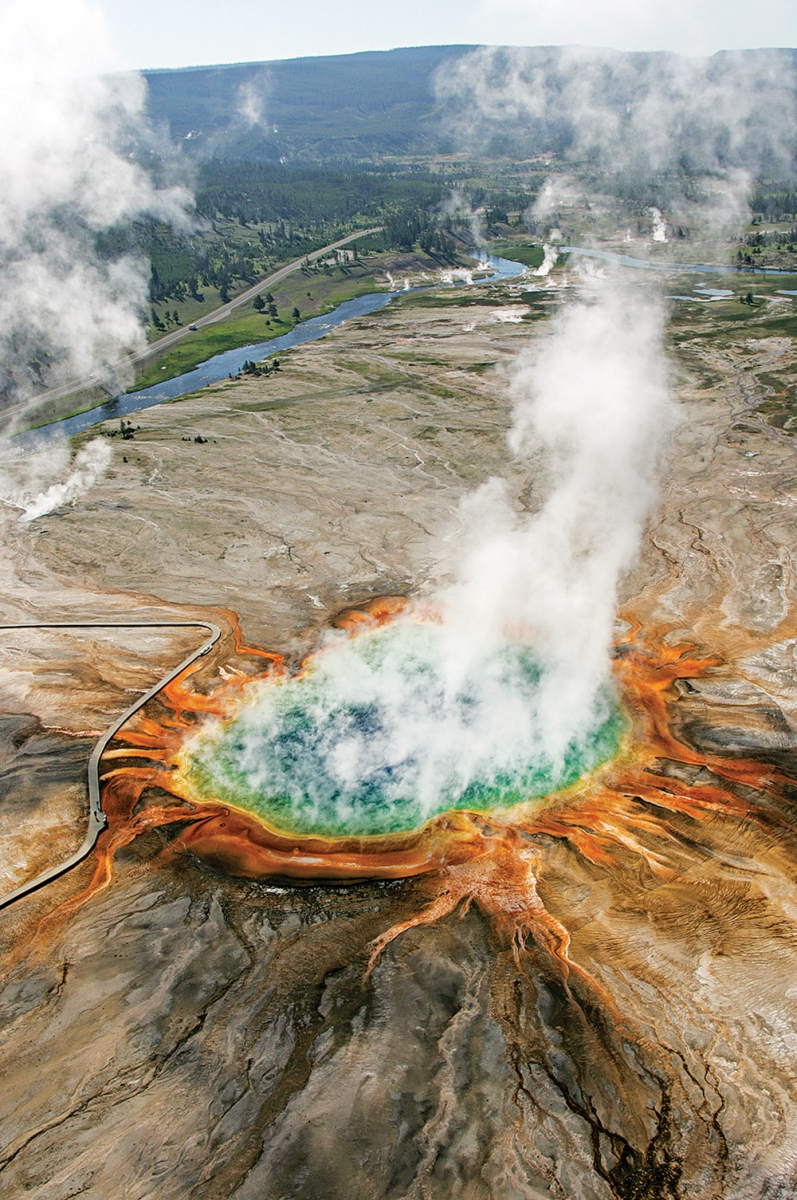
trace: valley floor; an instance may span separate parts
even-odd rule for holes
[[[797,1194],[796,992],[797,680],[795,605],[797,458],[789,424],[797,359],[776,307],[762,305],[748,322],[676,308],[669,336],[680,421],[667,442],[659,512],[622,596],[623,631],[637,621],[651,643],[686,642],[718,662],[666,694],[671,723],[690,755],[738,763],[745,756],[771,770],[772,790],[733,784],[737,808],[667,815],[666,836],[640,798],[638,828],[607,865],[592,860],[567,839],[540,835],[539,897],[571,935],[569,958],[591,976],[564,975],[534,941],[514,955],[477,905],[396,938],[365,981],[369,942],[429,903],[428,881],[293,888],[234,879],[184,853],[153,829],[117,852],[108,884],[84,899],[94,860],[0,915],[0,1190],[10,1197],[113,1200],[410,1200],[612,1200],[676,1197],[761,1200]],[[505,476],[517,505],[532,511],[545,491],[545,463],[509,461],[507,367],[575,286],[562,271],[546,281],[486,284],[465,293],[409,296],[284,357],[280,375],[227,383],[141,414],[133,440],[111,439],[111,469],[76,503],[24,525],[3,509],[2,621],[209,618],[225,631],[195,685],[209,691],[229,667],[253,673],[258,663],[234,647],[234,613],[248,645],[281,651],[296,664],[340,610],[384,594],[426,596],[449,577],[463,529],[460,499],[493,474]],[[31,876],[79,842],[85,810],[83,768],[94,738],[129,702],[195,646],[193,634],[162,630],[141,637],[45,632],[0,639],[3,891]],[[659,778],[716,779],[688,757],[658,762]]]

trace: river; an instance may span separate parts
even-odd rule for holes
[[[557,247],[561,256],[565,254],[596,259],[636,269],[676,273],[768,275],[794,276],[796,272],[773,268],[728,265],[680,263],[674,262],[658,262],[636,258],[632,256],[604,250],[574,246],[561,245]]]
[[[63,437],[69,437],[109,420],[115,420],[188,394],[238,374],[246,361],[259,361],[294,347],[318,340],[347,321],[378,311],[409,289],[363,295],[342,303],[331,312],[306,319],[284,336],[231,350],[214,356],[190,371],[141,390],[120,395],[86,411],[16,435],[8,439],[0,451],[0,460],[23,456]],[[635,269],[676,273],[789,275],[777,269],[698,264],[660,263],[604,250],[564,245],[558,248],[561,254],[592,258]],[[524,264],[482,252],[479,260],[493,271],[490,282],[520,276],[526,269]],[[451,286],[467,286],[467,280],[452,281]],[[411,291],[429,290],[424,286]]]
[[[90,409],[10,437],[0,451],[0,460],[23,456],[64,437],[70,437],[108,420],[117,420],[148,408],[189,394],[238,374],[247,361],[259,361],[294,347],[317,340],[348,321],[377,311],[407,291],[429,290],[425,287],[366,294],[344,302],[331,312],[310,318],[298,324],[286,335],[217,354],[190,371],[141,390],[122,394]],[[522,263],[482,253],[479,260],[493,271],[488,282],[520,276],[526,269]],[[452,280],[451,286],[467,286],[468,280]]]

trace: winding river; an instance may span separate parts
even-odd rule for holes
[[[307,319],[282,336],[217,354],[190,371],[141,390],[120,395],[85,411],[13,436],[2,449],[1,458],[21,457],[64,437],[70,437],[104,421],[120,419],[134,413],[189,394],[238,374],[247,361],[258,361],[291,348],[317,340],[348,321],[377,311],[408,290],[429,290],[424,287],[366,294],[344,302],[332,311]],[[489,282],[520,276],[526,268],[521,263],[484,253],[479,261],[492,270]],[[466,286],[467,280],[452,281],[451,286]]]
[[[214,356],[190,371],[144,389],[120,395],[85,411],[16,435],[8,439],[0,451],[0,459],[21,457],[64,437],[70,437],[105,421],[119,419],[131,414],[186,395],[238,374],[247,361],[258,361],[291,348],[317,340],[346,322],[379,310],[409,289],[366,294],[344,302],[332,311],[307,319],[283,336],[231,350]],[[600,249],[562,245],[559,254],[596,259],[635,269],[680,274],[737,274],[790,275],[780,269],[656,262]],[[479,260],[492,271],[490,283],[519,276],[527,269],[522,263],[483,253]],[[467,280],[452,281],[451,286],[467,286]],[[422,286],[411,291],[429,290]]]

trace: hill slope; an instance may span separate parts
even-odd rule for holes
[[[442,62],[467,54],[471,46],[415,48],[337,56],[147,72],[150,117],[167,125],[172,138],[185,141],[186,148],[215,156],[260,159],[360,159],[384,154],[439,150],[445,146],[434,115],[435,101],[431,84],[432,75]]]

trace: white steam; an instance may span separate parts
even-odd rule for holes
[[[14,405],[47,387],[94,374],[111,388],[119,386],[119,356],[144,344],[142,316],[147,300],[148,264],[130,254],[109,262],[95,251],[96,234],[147,213],[183,225],[189,194],[180,188],[158,188],[132,158],[133,137],[141,137],[145,86],[141,76],[100,74],[113,68],[101,12],[90,0],[6,0],[0,8],[0,42],[4,50],[0,89],[0,302],[0,406]]]
[[[491,479],[464,503],[462,511],[471,542],[459,567],[458,581],[443,597],[447,625],[460,633],[459,654],[463,661],[506,638],[518,638],[533,646],[543,668],[539,706],[545,743],[552,758],[560,757],[570,740],[588,728],[598,692],[606,681],[619,583],[637,555],[641,535],[656,498],[656,461],[672,419],[662,348],[663,309],[654,295],[597,280],[587,284],[582,299],[559,313],[545,342],[522,353],[512,370],[513,424],[509,440],[512,453],[523,462],[542,451],[551,480],[546,500],[534,515],[518,514],[503,480]]]
[[[668,239],[666,233],[666,223],[659,209],[652,205],[649,211],[653,219],[653,231],[652,233],[653,241],[659,243],[666,243]]]
[[[521,354],[512,371],[513,422],[508,441],[513,455],[526,467],[530,458],[543,463],[547,481],[537,512],[519,513],[505,481],[494,477],[463,502],[460,513],[467,534],[453,583],[436,598],[441,624],[418,628],[412,610],[392,626],[348,641],[336,633],[304,679],[253,685],[248,703],[228,728],[215,721],[202,728],[187,751],[217,795],[252,804],[270,820],[299,821],[302,828],[379,832],[396,819],[416,824],[449,807],[480,805],[479,796],[498,806],[554,791],[612,752],[608,692],[610,656],[619,585],[637,553],[645,522],[655,501],[657,456],[672,419],[662,348],[663,308],[638,287],[627,290],[604,278],[585,279],[581,299],[559,313],[542,343]],[[528,661],[538,673],[529,683]]]
[[[457,569],[457,581],[442,598],[447,627],[458,640],[451,671],[471,671],[475,657],[489,655],[502,639],[520,639],[532,646],[543,668],[538,695],[539,733],[553,762],[593,724],[607,672],[620,583],[633,562],[656,496],[657,458],[672,420],[662,345],[663,305],[648,281],[632,287],[597,275],[584,284],[581,300],[558,313],[544,342],[520,355],[511,371],[514,415],[509,447],[520,463],[541,462],[549,485],[535,513],[520,512],[506,482],[493,478],[461,506],[469,543]],[[791,56],[777,52],[716,56],[711,60],[689,60],[670,55],[625,55],[607,51],[484,48],[440,68],[437,89],[460,136],[485,147],[497,134],[505,147],[514,136],[529,154],[543,149],[573,165],[544,184],[531,217],[557,226],[573,210],[610,214],[606,197],[643,199],[655,186],[668,198],[669,212],[679,211],[711,231],[742,218],[752,177],[765,170],[771,177],[789,178],[795,161],[795,69]],[[655,241],[666,241],[667,224],[661,208],[648,200]],[[550,269],[557,251],[547,248],[541,274]],[[558,228],[548,241],[562,239]]]
[[[689,165],[704,171],[736,165],[758,166],[766,159],[774,167],[791,161],[794,145],[795,68],[790,54],[765,51],[718,55],[711,59],[690,59],[668,54],[627,54],[576,47],[536,49],[485,47],[441,66],[436,77],[437,96],[452,103],[451,116],[474,141],[489,135],[493,121],[503,133],[520,128],[543,138],[558,133],[570,157],[583,156],[603,166],[660,171],[676,166],[686,157]]]
[[[538,268],[537,268],[530,273],[537,277],[547,277],[557,262],[559,253],[558,248],[545,243],[544,248],[544,256],[543,261]]]
[[[73,505],[106,473],[112,457],[111,446],[102,438],[95,438],[77,453],[71,463],[68,449],[63,445],[41,451],[18,463],[5,466],[0,474],[0,501],[13,508],[22,510],[19,521],[24,524],[68,505]]]
[[[764,171],[770,178],[787,178],[793,169],[795,150],[795,64],[790,52],[764,51],[719,54],[710,59],[689,59],[670,54],[628,54],[575,47],[526,49],[484,47],[439,68],[435,86],[449,121],[460,138],[484,149],[494,137],[521,139],[525,153],[549,152],[578,166],[580,175],[591,174],[593,196],[605,183],[632,185],[656,180],[682,217],[717,226],[740,220],[746,213],[746,198],[751,178]],[[532,217],[543,218],[585,187],[561,176],[543,190]]]
[[[237,114],[246,127],[259,126],[266,126],[268,122],[267,105],[274,87],[269,69],[265,68],[259,71],[239,87],[237,97]]]

